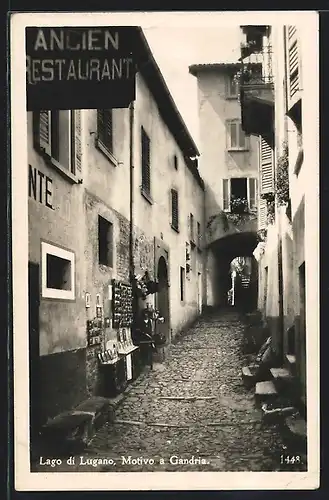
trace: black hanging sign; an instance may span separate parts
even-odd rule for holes
[[[113,26],[109,27],[26,27],[26,73],[27,107],[28,111],[35,110],[68,109],[102,109],[127,107],[135,98],[135,86],[136,62],[133,51],[137,34],[137,27],[128,27]]]

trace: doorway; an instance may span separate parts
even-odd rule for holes
[[[160,314],[164,319],[164,323],[158,323],[157,328],[159,333],[163,333],[168,341],[169,339],[169,327],[170,323],[169,310],[169,300],[168,277],[168,271],[167,264],[165,258],[161,256],[158,262],[158,269],[157,274],[158,282],[157,305]]]

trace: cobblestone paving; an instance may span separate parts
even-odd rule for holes
[[[280,464],[280,455],[285,452],[285,445],[277,427],[262,425],[261,412],[255,406],[253,389],[249,391],[242,385],[241,368],[247,360],[241,351],[244,326],[238,315],[228,311],[224,316],[218,315],[200,319],[177,343],[172,345],[164,364],[156,364],[153,371],[137,380],[123,401],[116,410],[115,422],[106,424],[98,431],[87,452],[76,458],[76,465],[68,470],[144,472],[155,471],[270,471],[288,470]],[[290,470],[297,470],[292,464]]]

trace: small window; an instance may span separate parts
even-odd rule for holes
[[[47,254],[46,258],[47,266],[47,288],[62,290],[71,290],[72,285],[71,282],[71,264],[70,260],[60,257],[55,255]]]
[[[232,74],[227,76],[227,98],[232,98],[236,99],[238,96],[238,82],[234,74]]]
[[[227,122],[227,131],[228,135],[227,139],[228,149],[231,150],[247,150],[249,147],[248,138],[242,128],[240,120],[231,120]]]
[[[113,155],[113,109],[102,109],[97,111],[97,132],[98,146],[100,146],[102,150],[111,155]]]
[[[110,222],[103,218],[104,217],[98,216],[98,233],[99,255],[99,264],[101,264],[109,267],[113,267],[113,226]]]
[[[183,302],[185,297],[185,269],[184,267],[180,267],[180,298],[181,302]]]
[[[178,191],[172,188],[171,193],[171,219],[172,217],[171,224],[172,228],[178,231],[179,227],[179,219],[178,198]]]
[[[238,213],[245,213],[248,209],[248,189],[247,178],[231,178],[230,181],[231,186],[230,189],[230,208],[231,212]]]
[[[141,129],[141,155],[142,177],[142,190],[145,194],[149,195],[151,194],[151,190],[150,169],[151,168],[150,161],[150,138],[146,133],[143,127]]]
[[[42,297],[47,298],[70,300],[75,300],[75,256],[73,252],[69,251],[48,243],[42,241],[41,245],[42,263]]]
[[[249,210],[256,210],[258,203],[258,197],[257,178],[239,178],[223,179],[223,211],[242,212],[246,212]]]
[[[177,171],[178,169],[178,159],[176,155],[174,155],[173,160],[174,167]]]

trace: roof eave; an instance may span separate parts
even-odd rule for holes
[[[187,128],[187,127],[178,109],[170,92],[159,67],[155,60],[149,45],[142,29],[138,28],[139,33],[142,46],[147,56],[148,62],[153,69],[153,74],[151,79],[154,87],[156,86],[159,91],[163,94],[163,98],[167,100],[168,107],[171,108],[171,113],[175,118],[177,122],[177,127],[182,135],[182,141],[176,135],[176,139],[183,152],[188,154],[192,157],[200,156],[200,153],[196,144]],[[143,69],[141,70],[141,74],[147,79],[150,77]],[[174,134],[174,137],[177,133],[177,129]],[[185,147],[182,144],[184,141]]]

